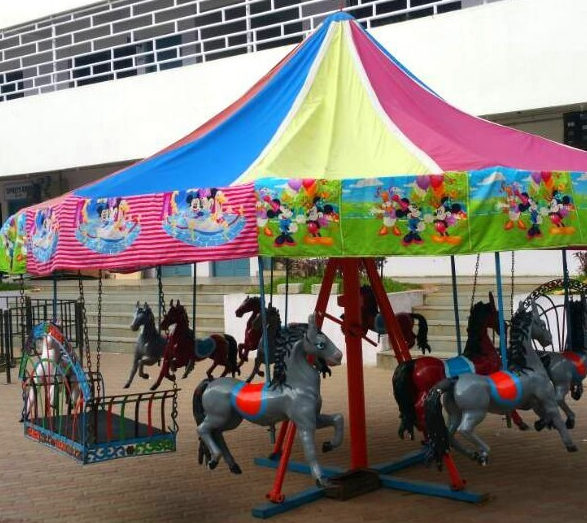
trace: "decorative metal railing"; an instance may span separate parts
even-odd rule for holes
[[[298,43],[328,15],[342,8],[356,17],[365,27],[370,28],[410,19],[442,13],[488,2],[490,0],[134,0],[112,0],[0,31],[0,101],[6,100],[158,71],[276,47]]]

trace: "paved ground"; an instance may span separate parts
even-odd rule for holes
[[[198,466],[196,459],[196,435],[190,407],[192,391],[203,375],[206,366],[199,364],[191,377],[181,382],[178,451],[173,454],[120,460],[82,467],[66,457],[55,453],[23,437],[22,427],[17,421],[21,406],[19,385],[4,385],[4,377],[0,377],[0,445],[0,521],[226,521],[251,521],[250,508],[263,501],[273,479],[273,472],[253,466],[252,457],[267,454],[270,448],[268,434],[261,428],[246,423],[225,437],[244,471],[241,476],[231,475],[224,464],[212,472]],[[458,456],[457,461],[471,488],[492,494],[492,499],[480,506],[386,490],[382,490],[345,502],[322,500],[273,519],[282,522],[302,521],[373,522],[394,520],[415,522],[496,521],[587,521],[587,399],[581,404],[574,404],[579,419],[573,436],[581,452],[568,455],[554,431],[524,433],[508,428],[496,415],[485,421],[479,432],[493,448],[491,464],[484,469]],[[367,369],[365,374],[367,402],[369,456],[372,462],[390,461],[418,447],[419,443],[400,441],[397,437],[397,409],[391,395],[389,370]],[[335,370],[333,377],[323,382],[324,412],[346,411],[345,367]],[[130,355],[105,354],[101,360],[108,393],[119,393],[130,364]],[[402,476],[444,482],[446,475],[422,466],[407,471]],[[312,486],[309,477],[291,474],[286,479],[286,494]],[[348,461],[348,433],[343,448],[324,456],[322,463],[345,465]],[[133,385],[134,393],[147,389],[146,382],[136,381]],[[301,459],[301,449],[296,445],[293,458]],[[319,441],[326,440],[326,434],[320,434]],[[529,422],[534,415],[525,414]]]

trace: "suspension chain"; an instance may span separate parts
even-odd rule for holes
[[[477,286],[478,276],[480,261],[480,254],[477,254],[475,269],[472,293],[470,306],[470,310],[472,310],[475,302],[476,290]]]
[[[26,328],[25,324],[26,306],[25,290],[24,281],[24,276],[21,274],[19,278],[19,298],[20,320],[20,326],[22,341],[22,346],[24,351],[24,346],[26,342],[27,333],[25,332]],[[10,357],[9,351],[7,351],[6,364],[11,365]]]
[[[178,390],[177,379],[173,381],[173,391],[172,408],[171,415],[173,426],[173,431],[177,434],[179,427],[177,423],[178,411],[178,404],[177,400],[178,396]]]
[[[158,266],[157,269],[158,291],[159,309],[161,312],[161,316],[158,321],[161,322],[166,313],[165,299],[163,287],[162,276],[162,270],[161,266]],[[195,327],[194,330],[195,333]]]
[[[82,317],[83,343],[86,355],[86,363],[87,371],[91,372],[92,369],[88,327],[87,321],[87,317],[85,301],[83,279],[82,281],[81,271],[78,271],[79,303],[80,301]]]
[[[512,251],[511,256],[511,284],[510,307],[510,324],[514,315],[514,303],[515,281],[515,251]]]
[[[98,290],[98,306],[97,329],[96,359],[96,370],[99,374],[100,370],[101,346],[102,318],[102,297],[103,291],[102,286],[102,282],[103,276],[101,268],[99,271]],[[101,381],[100,376],[98,376],[97,383],[97,397],[100,398],[101,396]]]

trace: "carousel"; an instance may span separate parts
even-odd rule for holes
[[[128,272],[148,267],[259,256],[260,335],[256,342],[265,362],[265,381],[248,383],[229,376],[210,376],[194,391],[194,413],[200,437],[200,460],[215,469],[223,459],[234,474],[241,471],[221,435],[246,420],[269,427],[280,424],[270,456],[256,462],[278,469],[267,503],[254,509],[253,514],[264,518],[326,495],[341,499],[382,487],[479,503],[484,496],[468,491],[451,455],[451,438],[438,416],[439,397],[453,391],[439,378],[408,406],[414,418],[402,415],[401,431],[415,427],[423,432],[428,443],[423,450],[383,464],[370,463],[367,451],[362,343],[370,328],[387,335],[401,369],[415,366],[407,342],[381,281],[374,257],[392,256],[391,263],[402,263],[402,256],[494,253],[500,279],[500,251],[579,248],[587,246],[587,153],[468,115],[448,103],[392,56],[352,16],[341,12],[331,16],[239,99],[199,128],[153,156],[63,196],[23,210],[8,219],[1,231],[0,269],[15,274],[45,275],[89,269]],[[328,257],[329,261],[315,306],[306,323],[283,324],[272,330],[264,297],[264,258]],[[543,376],[525,336],[544,341],[546,335],[532,316],[537,304],[530,300],[511,322],[519,342],[506,350],[502,291],[499,283],[497,303],[492,302],[502,355],[492,373],[501,373],[496,395],[519,382],[516,374],[525,364]],[[51,351],[52,323],[26,352],[37,356],[43,372],[22,373],[30,391],[43,380],[53,386],[68,382],[68,396],[82,397],[90,412],[108,412],[108,399],[97,405],[82,369],[68,370],[82,363],[66,350]],[[325,321],[339,322],[345,336],[349,413],[321,413],[320,374],[341,363],[342,353],[321,330]],[[336,434],[320,450],[330,451],[341,445],[344,421],[350,426],[351,461],[337,468],[320,467],[315,440],[315,429],[331,426]],[[402,479],[395,472],[429,459],[445,466],[451,476],[447,485]],[[312,475],[316,486],[285,498],[281,490],[287,469]],[[556,402],[546,393],[541,419],[559,429],[569,451],[573,445],[556,415]],[[337,301],[345,310],[342,321],[326,309],[336,275],[342,276],[343,289]],[[220,342],[199,343],[192,332],[189,345],[196,356],[209,357]],[[360,280],[367,280],[379,326],[365,324],[366,291]],[[448,378],[488,380],[460,361]],[[302,442],[307,464],[288,461],[296,433]],[[500,404],[505,413],[528,407],[521,393]],[[25,398],[25,428],[42,416],[31,413],[35,393]],[[165,423],[157,430],[174,443],[174,428]],[[54,423],[53,399],[43,402]],[[483,462],[483,447],[473,457]]]

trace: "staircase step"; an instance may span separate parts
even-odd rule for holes
[[[389,350],[385,350],[377,353],[377,367],[383,369],[392,370],[397,367],[397,360],[393,351]],[[432,356],[442,359],[447,359],[456,355],[455,353],[434,351],[434,347]]]

